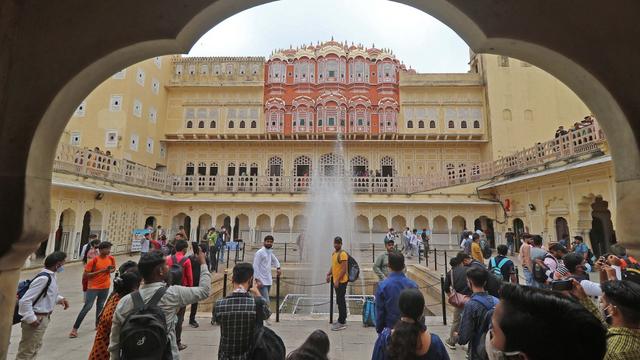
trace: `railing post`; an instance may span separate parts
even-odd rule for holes
[[[276,322],[279,322],[280,316],[280,274],[277,274],[276,281]]]
[[[247,242],[243,241],[242,252],[242,262],[244,262],[245,258],[245,253],[246,243]]]
[[[287,242],[285,242],[284,247],[284,261],[286,264],[287,260]]]
[[[446,271],[448,264],[447,254],[447,250],[444,250],[444,270]]]
[[[238,263],[237,262],[239,258],[239,242],[236,242],[235,251],[234,263]]]
[[[429,263],[429,252],[425,247],[425,267],[427,267],[428,269]]]
[[[434,262],[433,260],[434,266],[434,271],[437,271],[437,250],[434,246]]]
[[[519,269],[516,265],[515,267],[516,283],[517,284],[521,283],[520,282],[519,273]]]
[[[375,243],[372,243],[372,260],[375,264]]]
[[[444,274],[441,274],[440,280],[441,288],[441,301],[442,307],[443,321],[443,325],[447,325],[446,305],[445,297],[444,280]]]
[[[230,254],[230,249],[228,247],[228,243],[225,243],[224,245],[223,252],[225,248],[227,250],[226,253],[227,259],[226,263],[226,267],[227,269],[229,268]]]
[[[420,242],[418,245],[418,263],[420,266],[421,262],[421,257]]]
[[[222,291],[223,293],[223,297],[226,297],[227,291],[227,287],[228,273],[227,269],[225,269],[223,277],[223,287]]]
[[[333,324],[333,300],[334,296],[333,285],[333,278],[331,275],[330,282],[330,287],[329,285],[330,291],[330,300],[329,304],[330,310],[329,308],[330,313],[329,322],[331,324]]]

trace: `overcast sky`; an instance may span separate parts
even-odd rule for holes
[[[412,7],[385,0],[325,0],[321,1],[301,0],[282,0],[253,8],[238,14],[222,22],[207,33],[194,45],[189,54],[195,56],[261,56],[268,57],[272,50],[329,40],[333,36],[336,41],[345,41],[364,44],[369,47],[374,43],[377,48],[391,48],[397,58],[421,72],[464,72],[468,71],[469,49],[465,42],[452,30],[431,16]]]

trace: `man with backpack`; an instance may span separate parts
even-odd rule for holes
[[[495,307],[499,301],[496,297],[489,295],[485,290],[485,286],[490,276],[487,270],[477,267],[472,267],[467,272],[468,285],[472,292],[471,298],[465,303],[461,318],[458,334],[458,344],[463,345],[469,343],[468,352],[468,357],[470,360],[483,359],[484,355],[477,352],[482,335],[487,332],[491,321],[491,316]]]
[[[497,247],[497,251],[498,255],[490,259],[489,264],[489,273],[502,281],[507,282],[517,283],[517,279],[515,274],[515,270],[513,261],[508,258],[507,255],[509,248],[507,245],[502,244]]]
[[[137,268],[145,281],[139,290],[123,297],[118,304],[114,314],[109,349],[111,356],[111,360],[144,358],[164,360],[169,359],[180,359],[175,332],[178,310],[190,304],[207,299],[211,291],[211,276],[206,265],[206,258],[203,252],[198,252],[198,262],[195,266],[200,266],[200,280],[197,287],[186,287],[178,285],[167,285],[166,281],[169,276],[170,271],[164,256],[158,252],[151,252],[141,258]]]
[[[333,286],[335,293],[339,314],[337,322],[333,324],[331,329],[334,331],[338,331],[346,329],[347,310],[346,303],[346,290],[349,279],[348,268],[348,263],[349,257],[346,251],[342,250],[342,239],[339,235],[334,238],[334,251],[332,255],[331,267],[326,276],[326,281],[329,282],[333,281]]]
[[[233,267],[232,282],[233,292],[223,299],[217,300],[214,307],[213,318],[220,326],[220,340],[218,354],[218,360],[233,359],[249,359],[251,354],[251,346],[257,339],[257,334],[262,331],[263,321],[269,318],[271,314],[267,303],[258,290],[256,281],[254,279],[254,269],[250,263],[238,263]]]
[[[530,262],[531,266],[530,269],[532,273],[533,280],[530,286],[544,289],[546,280],[545,272],[549,269],[545,268],[544,261],[548,259],[551,260],[555,260],[552,255],[542,248],[543,238],[539,235],[534,235],[532,238],[532,246],[530,249]],[[554,272],[557,267],[557,261],[555,261]]]
[[[191,261],[186,255],[188,248],[188,243],[184,240],[178,240],[175,246],[176,253],[166,258],[167,266],[168,264],[171,277],[171,285],[181,285],[187,287],[193,287],[193,274]],[[176,334],[177,346],[180,351],[184,350],[187,346],[181,343],[182,325],[183,325],[186,309],[186,305],[185,307],[180,308],[177,314],[177,319],[175,333]]]
[[[417,284],[412,280],[406,277],[403,271],[405,267],[405,259],[401,252],[394,251],[388,252],[388,266],[390,270],[388,277],[378,284],[375,300],[376,314],[376,332],[381,333],[386,327],[393,328],[400,318],[400,312],[398,306],[398,301],[400,294],[404,289],[411,288],[418,288]]]
[[[68,301],[63,297],[59,295],[57,283],[56,274],[63,271],[63,267],[66,259],[66,253],[57,250],[46,257],[44,263],[44,269],[40,272],[29,282],[24,282],[24,286],[28,287],[25,292],[19,285],[18,296],[20,296],[20,290],[24,291],[17,304],[20,324],[21,322],[22,336],[18,348],[16,359],[20,360],[25,359],[35,359],[42,345],[42,340],[50,320],[55,305],[59,304],[63,306],[64,310],[68,309],[69,305]],[[14,322],[19,320],[14,318]]]

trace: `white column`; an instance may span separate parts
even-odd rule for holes
[[[77,259],[79,256],[78,251],[76,251],[76,247],[80,247],[79,246],[81,239],[81,234],[83,226],[84,215],[86,211],[76,211],[76,217],[74,227],[70,233],[69,248],[63,249],[67,254],[67,259]]]
[[[450,227],[448,228],[449,242],[449,246],[451,247],[453,246],[452,235],[452,227]]]

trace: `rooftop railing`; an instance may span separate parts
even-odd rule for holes
[[[173,193],[305,193],[311,188],[311,178],[307,176],[239,176],[177,175],[157,170],[123,159],[117,159],[99,152],[60,143],[54,164],[54,172],[70,174]],[[548,164],[574,159],[580,156],[600,152],[600,145],[607,139],[597,123],[531,147],[493,161],[464,165],[448,169],[444,174],[435,174],[427,176],[392,177],[370,176],[352,176],[347,179],[355,193],[410,194],[461,184],[515,175],[527,171],[538,169]],[[330,184],[341,185],[344,178],[327,176],[321,179]]]

